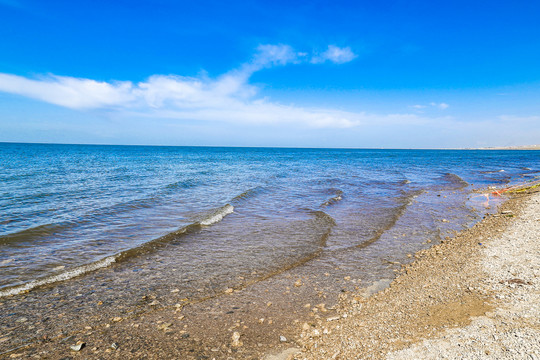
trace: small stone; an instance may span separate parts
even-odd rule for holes
[[[310,327],[308,323],[304,323],[302,327],[304,331],[305,330],[306,331],[310,329]]]
[[[175,290],[171,290],[171,293],[177,293],[181,290],[177,289],[173,289]]]
[[[86,344],[83,342],[80,343],[76,345],[70,346],[70,349],[74,351],[79,351],[83,348],[84,348]]]
[[[232,335],[232,344],[230,344],[234,347],[239,347],[243,345],[243,343],[239,340],[241,335],[237,332],[234,332]]]
[[[226,294],[232,294],[234,290],[231,288],[227,288],[225,291]]]
[[[116,317],[112,318],[113,323],[114,322],[118,322],[122,321],[122,318],[120,317]]]
[[[346,276],[345,275],[344,280],[348,281],[352,278],[350,276]]]
[[[115,350],[117,350],[119,347],[118,343],[114,342],[111,344],[111,348]]]
[[[272,305],[272,302],[268,302],[267,305],[268,307]]]
[[[287,342],[287,340],[285,336],[281,336],[279,337],[280,341],[281,342]]]
[[[310,304],[306,304],[305,303],[304,308],[309,308],[312,306]]]
[[[17,323],[22,323],[27,321],[28,319],[26,317],[22,317],[16,320]]]
[[[298,279],[294,284],[295,287],[299,287],[302,286],[302,282],[301,279]]]

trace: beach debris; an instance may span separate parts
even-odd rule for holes
[[[272,302],[268,302],[267,305],[268,307],[272,305]]]
[[[287,340],[285,336],[281,335],[280,336],[279,338],[280,342],[287,342]]]
[[[119,344],[115,342],[113,342],[110,347],[115,350],[117,350],[119,348]]]
[[[240,340],[240,333],[236,332],[235,331],[232,335],[232,344],[230,344],[234,347],[239,347],[243,345],[243,344]]]
[[[333,316],[335,317],[331,317],[327,318],[328,323],[329,322],[338,320],[341,318],[338,316]]]
[[[174,289],[169,292],[173,293],[177,293],[181,290],[177,289]]]
[[[87,343],[81,342],[78,343],[78,344],[70,346],[70,349],[77,352],[84,348],[86,344]]]
[[[310,325],[306,322],[304,322],[303,326],[302,324],[302,329],[306,331],[310,329]]]
[[[113,322],[119,322],[123,320],[122,317],[115,317],[111,319]]]
[[[225,291],[226,294],[232,294],[234,290],[235,289],[229,288],[228,287]]]
[[[22,317],[18,319],[14,322],[21,323],[26,322],[28,319],[26,317]]]
[[[302,282],[301,278],[300,280],[299,278],[294,284],[295,287],[299,287],[303,285]]]

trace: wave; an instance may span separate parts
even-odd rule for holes
[[[199,223],[204,226],[209,226],[216,223],[220,221],[226,216],[229,214],[233,213],[234,209],[233,205],[227,204],[226,205],[216,211],[201,221]]]
[[[236,204],[237,204],[248,199],[257,195],[262,192],[264,188],[260,186],[256,186],[256,187],[251,188],[234,197],[231,201],[231,203]]]
[[[166,189],[186,189],[193,188],[199,185],[199,183],[193,179],[186,179],[188,180],[183,180],[172,183],[165,186]]]
[[[394,213],[392,217],[388,218],[388,222],[384,225],[377,229],[373,236],[367,240],[355,246],[355,248],[364,248],[374,243],[380,239],[384,233],[391,229],[396,225],[398,221],[405,213],[407,209],[413,202],[415,198],[416,198],[425,192],[424,190],[417,190],[409,193],[401,202],[400,206],[398,206]]]
[[[5,290],[0,290],[0,298],[2,297],[20,294],[31,290],[37,287],[71,279],[78,276],[106,267],[116,262],[116,256],[110,256],[96,262],[71,269],[64,272],[39,279],[37,279],[25,284],[12,287]]]
[[[335,195],[326,201],[321,204],[322,207],[326,207],[334,204],[342,200],[343,198],[343,191],[342,191],[338,189],[334,191]]]
[[[470,184],[464,180],[459,176],[455,174],[451,173],[446,173],[440,178],[443,180],[448,184],[451,186],[446,186],[444,187],[447,191],[450,187],[450,190],[461,190],[465,188]]]
[[[210,226],[219,222],[226,216],[234,212],[234,206],[227,204],[208,214],[200,220],[183,227],[175,231],[158,238],[142,244],[138,246],[107,257],[92,263],[69,269],[61,273],[41,278],[36,279],[27,283],[8,288],[4,290],[0,290],[0,298],[5,296],[16,295],[34,289],[34,288],[70,279],[111,265],[155,250],[176,240],[181,236],[200,230],[204,226]],[[39,228],[47,229],[50,225],[54,228],[55,223],[46,225],[37,227],[33,229],[28,229],[28,231],[35,232],[43,231]]]
[[[33,238],[46,236],[54,234],[54,233],[74,226],[74,222],[61,222],[59,223],[52,223],[44,224],[22,230],[12,233],[0,236],[0,245],[5,245],[16,242],[23,241],[31,241]]]

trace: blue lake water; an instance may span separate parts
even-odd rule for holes
[[[198,288],[239,277],[257,276],[263,278],[283,270],[317,261],[320,271],[330,268],[379,276],[386,270],[382,261],[398,258],[473,224],[487,212],[494,211],[500,199],[472,193],[473,188],[502,187],[535,179],[540,175],[540,156],[534,151],[404,150],[299,149],[60,145],[0,143],[0,295],[12,294],[44,284],[66,279],[117,263],[147,260],[147,271],[173,269],[184,284]]]

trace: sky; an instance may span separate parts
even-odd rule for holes
[[[0,0],[0,141],[19,142],[211,146],[249,146],[371,148],[454,148],[540,144],[540,2],[531,1],[302,1],[200,1],[158,0],[74,1]]]

